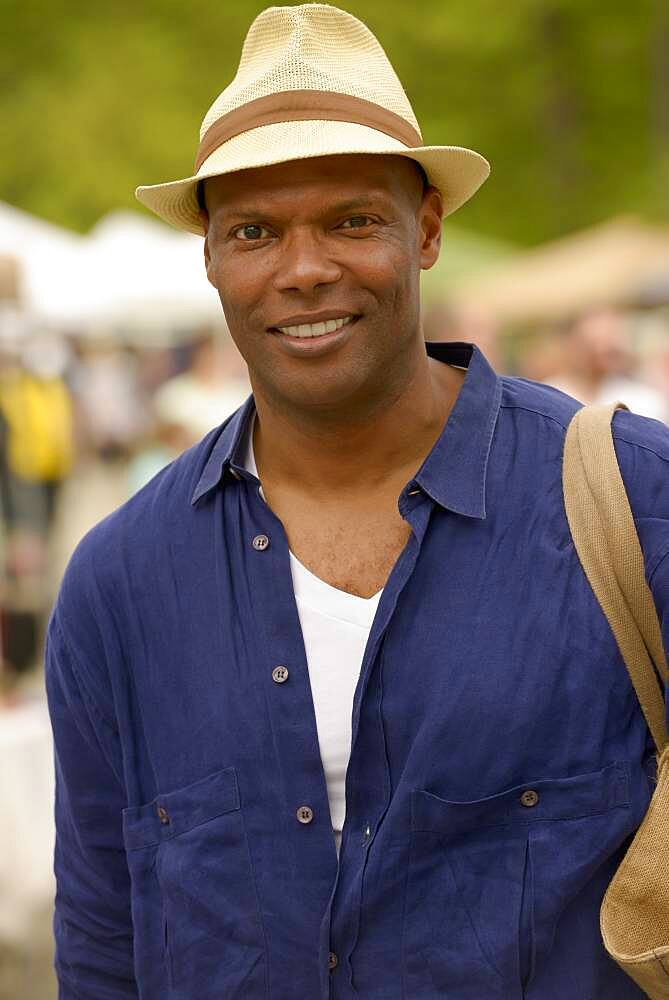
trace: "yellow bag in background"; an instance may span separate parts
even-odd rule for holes
[[[0,410],[7,426],[7,462],[12,473],[22,479],[39,482],[62,480],[71,470],[74,458],[72,405],[66,385],[60,378],[41,379],[27,372],[21,371],[8,375],[0,384]]]

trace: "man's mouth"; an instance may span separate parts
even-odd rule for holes
[[[290,325],[273,328],[279,332],[290,337],[301,338],[313,338],[322,336],[336,332],[344,326],[352,322],[356,318],[353,314],[348,316],[324,320],[312,323],[304,323],[297,325]]]

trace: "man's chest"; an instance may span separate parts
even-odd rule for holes
[[[398,773],[411,761],[434,759],[431,781],[457,798],[468,794],[459,784],[471,771],[489,773],[501,733],[506,746],[534,746],[532,734],[539,733],[539,758],[528,761],[528,775],[543,774],[543,746],[568,754],[570,747],[604,746],[636,706],[623,665],[616,658],[614,642],[564,535],[549,519],[538,536],[535,525],[519,511],[516,533],[493,519],[466,525],[446,512],[433,511],[425,527],[415,513],[415,544],[406,545],[412,527],[385,504],[340,518],[300,508],[269,510],[257,503],[239,520],[231,500],[207,544],[176,540],[155,555],[156,566],[137,569],[134,577],[153,582],[136,593],[125,634],[137,716],[142,718],[151,758],[167,786],[182,755],[217,752],[221,767],[239,759],[264,761],[271,778],[275,758],[297,773],[318,767],[316,723],[303,641],[285,543],[279,536],[278,516],[294,555],[314,574],[339,589],[368,597],[385,588],[368,641],[367,684],[359,683],[359,738],[373,761],[380,750],[379,707],[394,743],[386,749]],[[512,784],[506,757],[493,784]],[[262,532],[270,545],[257,550],[252,542]],[[309,801],[298,781],[295,802]]]
[[[379,499],[378,504],[367,504],[357,509],[344,508],[326,511],[315,505],[287,503],[278,496],[272,496],[272,508],[283,523],[290,549],[294,556],[315,575],[337,589],[368,599],[383,588],[393,567],[411,534],[411,526],[400,516],[396,503],[396,497]]]

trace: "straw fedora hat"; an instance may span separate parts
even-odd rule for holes
[[[297,6],[269,7],[258,16],[247,32],[236,77],[214,102],[203,120],[193,175],[181,180],[136,188],[136,197],[149,209],[177,228],[203,236],[197,196],[197,181],[244,169],[255,168],[297,159],[340,154],[390,154],[408,157],[420,163],[431,183],[442,191],[447,216],[470,198],[490,174],[490,166],[484,157],[472,150],[457,146],[424,146],[418,124],[406,94],[379,42],[367,27],[351,14],[329,5],[317,3]]]

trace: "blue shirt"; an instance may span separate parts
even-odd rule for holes
[[[566,425],[580,404],[556,389],[517,377],[499,377],[473,345],[429,343],[429,356],[469,368],[452,411],[429,455],[399,495],[399,512],[413,529],[383,591],[364,656],[352,710],[352,747],[346,779],[346,820],[337,863],[304,647],[292,586],[287,539],[281,523],[258,494],[259,481],[242,467],[239,443],[254,408],[253,398],[84,537],[70,563],[49,626],[46,681],[56,749],[56,963],[62,1000],[296,1000],[435,1000],[629,1000],[643,995],[604,953],[597,920],[602,896],[651,797],[653,749],[624,664],[575,554],[562,502],[561,464]],[[643,547],[646,572],[667,639],[669,628],[669,429],[660,422],[619,410],[613,420],[615,446]],[[289,673],[280,684],[272,673],[279,664]]]

